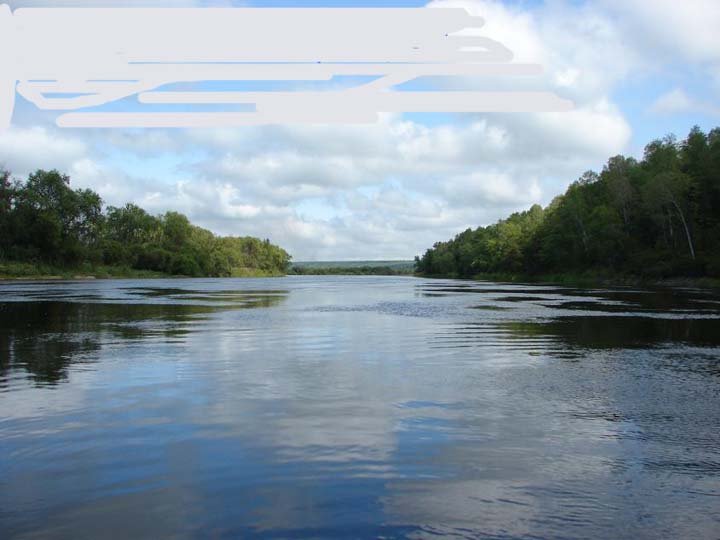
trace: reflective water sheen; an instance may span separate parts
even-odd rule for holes
[[[479,538],[720,538],[720,296],[698,290],[593,290],[408,278],[307,276],[262,280],[190,280],[0,283],[0,535],[4,538]]]

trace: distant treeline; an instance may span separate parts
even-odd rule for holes
[[[326,267],[318,266],[297,266],[293,265],[288,273],[295,275],[390,275],[413,275],[413,268],[404,266],[330,266]]]
[[[611,157],[601,173],[587,172],[545,208],[536,205],[489,226],[466,230],[449,241],[437,243],[421,257],[416,257],[416,270],[420,274],[469,277],[485,274],[516,274],[531,275],[594,272],[635,275],[654,279],[678,276],[703,276],[720,277],[720,127],[706,134],[695,126],[684,141],[678,142],[672,135],[646,145],[642,161],[622,156]]]
[[[0,261],[28,262],[62,268],[95,265],[103,265],[189,276],[223,276],[285,273],[289,267],[290,257],[287,252],[265,240],[249,237],[220,237],[207,230],[191,224],[185,215],[175,212],[154,216],[134,204],[103,209],[102,197],[90,189],[71,189],[69,177],[55,170],[50,171],[38,170],[25,181],[13,180],[8,172],[0,170]]]

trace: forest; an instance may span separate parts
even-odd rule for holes
[[[71,189],[69,177],[55,170],[37,170],[24,181],[13,179],[9,172],[0,170],[0,265],[10,269],[19,267],[92,270],[102,266],[111,269],[111,274],[122,275],[128,273],[122,269],[186,276],[212,276],[275,275],[283,274],[289,269],[290,257],[286,251],[266,240],[251,237],[217,236],[210,231],[194,225],[181,213],[169,212],[156,216],[131,203],[121,207],[104,206],[101,197],[91,189]]]
[[[420,257],[416,257],[416,273],[430,276],[478,277],[493,274],[528,276],[587,274],[663,279],[674,277],[720,277],[720,127],[705,133],[695,126],[682,142],[671,135],[646,145],[641,161],[620,155],[610,158],[600,173],[587,171],[545,208],[535,205],[488,226],[465,230],[449,241],[437,242]]]

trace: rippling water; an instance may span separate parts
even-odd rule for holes
[[[22,283],[0,283],[0,536],[4,538],[574,538],[720,538],[720,296],[701,290],[581,289],[407,278],[310,276],[260,280],[177,280]]]

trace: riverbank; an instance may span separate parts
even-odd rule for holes
[[[296,267],[291,268],[288,274],[293,275],[363,275],[386,276],[413,276],[412,269],[396,269],[389,267],[379,267],[363,266],[361,267],[318,267],[314,268]]]
[[[414,261],[410,260],[369,260],[367,261],[325,261],[293,262],[288,272],[291,275],[372,275],[379,276],[412,275],[414,272]]]
[[[20,262],[0,262],[0,280],[57,280],[80,279],[140,279],[177,278],[192,277],[149,270],[140,270],[122,266],[115,266],[86,264],[69,268],[43,264]],[[235,268],[230,277],[282,277],[285,273],[265,271],[251,268]]]
[[[418,277],[454,279],[470,279],[474,281],[487,281],[509,283],[525,283],[583,287],[642,286],[647,287],[691,287],[720,289],[720,279],[708,277],[689,277],[645,278],[633,275],[588,273],[580,274],[549,274],[531,275],[508,273],[488,273],[486,274],[478,274],[469,278],[461,278],[455,275],[434,275],[414,274]]]
[[[380,267],[360,267],[356,268],[342,267],[327,268],[323,267],[298,272],[294,267],[287,274],[250,268],[236,268],[230,277],[239,278],[281,277],[287,275],[412,275],[419,277],[443,279],[469,279],[475,281],[488,281],[506,283],[526,283],[581,287],[640,286],[649,287],[692,287],[720,289],[720,279],[707,277],[671,277],[660,279],[652,279],[629,275],[619,275],[592,273],[578,274],[552,274],[530,275],[511,273],[494,273],[478,274],[469,278],[455,275],[431,275],[419,274]],[[87,264],[76,267],[68,268],[50,265],[19,262],[0,262],[0,280],[40,280],[105,279],[164,279],[193,277],[146,270],[139,270],[123,266],[93,265]]]

